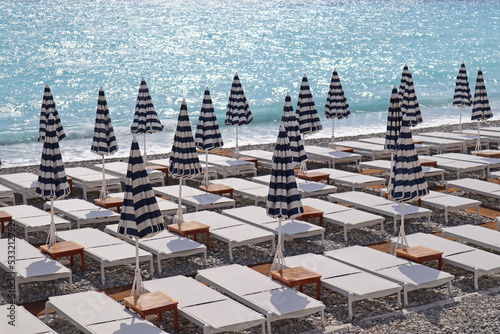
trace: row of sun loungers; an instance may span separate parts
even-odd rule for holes
[[[4,304],[0,306],[1,312],[5,318],[0,323],[0,333],[17,334],[58,334],[22,306],[13,304]],[[15,326],[8,324],[11,320],[9,316],[12,313]]]
[[[473,172],[477,171],[482,172],[484,178],[485,177],[486,169],[486,165],[483,163],[476,162],[473,160],[468,161],[464,161],[453,159],[445,158],[438,155],[431,156],[419,156],[419,158],[428,159],[436,161],[437,167],[443,169],[451,171],[456,173],[459,179],[464,173]]]
[[[369,138],[365,138],[358,140],[364,145],[367,143],[377,145],[379,145],[378,151],[379,150],[384,148],[380,146],[385,146],[385,138],[377,137],[373,137]],[[415,147],[417,154],[421,155],[430,154],[430,146],[416,143]],[[343,144],[343,142],[339,142],[339,146]],[[372,161],[376,158],[372,157]],[[373,149],[377,149],[374,146]],[[391,153],[389,151],[385,151],[389,153]]]
[[[41,197],[36,193],[36,186],[38,178],[37,174],[30,173],[26,172],[12,174],[0,175],[0,183],[10,189],[14,192],[20,194],[23,198],[23,203],[27,205],[27,200],[31,198],[37,198]]]
[[[498,252],[500,252],[500,232],[478,226],[466,224],[466,225],[457,226],[444,228],[442,230],[442,237],[451,237],[475,245]]]
[[[309,160],[327,162],[330,168],[335,168],[335,164],[348,163],[355,163],[357,168],[362,157],[360,154],[338,151],[328,148],[316,146],[306,145],[304,148]]]
[[[443,154],[437,155],[432,156],[432,159],[439,158],[449,159],[453,160],[469,162],[480,164],[484,165],[486,169],[487,174],[490,175],[491,169],[495,169],[500,168],[500,159],[496,158],[492,158],[475,155],[469,154],[452,153]]]
[[[203,191],[195,188],[183,185],[182,188],[182,203],[194,207],[196,211],[228,207],[234,207],[236,202],[232,199]],[[166,197],[175,201],[179,200],[179,185],[172,185],[170,186],[153,187],[154,195]]]
[[[319,168],[310,171],[314,171],[329,174],[330,176],[330,182],[346,186],[350,186],[354,190],[358,188],[381,185],[384,186],[386,182],[384,178],[377,177],[366,175],[356,173],[342,170],[327,168]]]
[[[462,133],[448,132],[427,132],[419,134],[422,136],[441,139],[453,140],[460,141],[464,143],[466,148],[475,148],[477,141],[477,130],[475,134]],[[480,145],[488,150],[489,146],[489,139],[482,137],[480,140]]]
[[[360,169],[374,169],[381,170],[385,172],[390,172],[392,168],[391,165],[391,161],[387,160],[374,160],[370,161],[363,162],[359,164]],[[422,172],[426,178],[433,177],[440,177],[443,182],[444,180],[444,175],[445,171],[443,169],[426,166],[422,166]]]
[[[87,192],[99,192],[102,187],[103,177],[103,173],[89,168],[81,167],[74,167],[70,168],[65,168],[65,173],[73,179],[73,186],[77,187],[82,189],[84,199],[87,200]],[[108,190],[114,190],[120,192],[122,191],[121,183],[119,177],[105,174],[104,179]]]
[[[121,182],[126,183],[128,163],[124,162],[117,161],[119,162],[109,162],[105,164],[104,168],[104,172],[111,175],[115,176],[119,178]],[[162,186],[165,185],[165,175],[160,171],[148,168],[146,168],[151,184],[156,184],[160,183]],[[99,171],[102,173],[103,169],[103,164],[97,164],[93,166],[94,169]],[[101,175],[101,181],[102,179],[102,174]]]

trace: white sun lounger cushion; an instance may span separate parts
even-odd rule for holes
[[[477,245],[500,252],[500,232],[479,226],[471,225],[468,224],[464,225],[445,228],[442,229],[442,237],[449,236],[463,241]]]
[[[13,304],[5,304],[0,306],[1,313],[6,318],[0,321],[0,333],[9,334],[55,334],[57,333],[23,307]],[[13,319],[8,316],[12,311]],[[13,320],[14,325],[8,324]]]

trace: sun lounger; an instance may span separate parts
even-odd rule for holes
[[[52,309],[63,317],[84,333],[89,334],[103,334],[116,333],[131,334],[135,333],[148,334],[155,334],[166,333],[126,308],[103,293],[95,291],[87,291],[62,296],[50,297],[45,306],[46,321],[48,321],[49,311]]]
[[[500,132],[498,132],[499,127],[490,127],[486,128],[481,128],[480,133],[480,137],[482,138],[486,137],[489,141],[491,143],[495,143],[498,145],[500,142]],[[477,135],[477,130],[473,130],[463,129],[463,133],[465,134],[472,135]]]
[[[105,164],[105,173],[119,177],[121,182],[126,183],[127,177],[127,173],[128,163],[119,161],[117,162],[109,162]],[[148,168],[146,168],[151,184],[155,184],[160,183],[162,186],[165,185],[165,174],[160,171]],[[91,168],[102,172],[102,164],[96,164]]]
[[[5,304],[0,307],[3,318],[0,322],[0,333],[9,334],[58,334],[36,317],[25,309],[23,306],[12,304]],[[8,323],[12,321],[12,325]],[[12,315],[12,318],[9,316]]]
[[[3,203],[12,203],[12,205],[15,205],[15,199],[14,192],[12,189],[0,184],[0,202]]]
[[[92,169],[83,167],[75,167],[71,168],[65,168],[65,173],[73,179],[73,186],[81,188],[83,192],[83,196],[86,201],[87,199],[87,193],[95,191],[99,192],[101,190],[103,178],[103,173]],[[122,189],[120,180],[118,177],[107,174],[105,174],[105,178],[106,186],[108,190],[114,190],[121,191]]]
[[[62,231],[57,232],[57,239],[61,241],[73,241],[84,247],[85,254],[90,257],[99,262],[101,266],[101,274],[102,284],[105,285],[105,273],[104,269],[108,267],[126,264],[135,264],[136,255],[136,251],[135,247],[125,242],[99,230],[91,228],[82,228],[82,229]],[[139,261],[142,262],[146,261],[150,263],[150,272],[154,273],[153,262],[153,256],[149,253],[139,248]]]
[[[426,145],[427,145],[437,152],[438,154],[448,152],[458,151],[463,153],[467,151],[466,144],[464,141],[459,140],[455,140],[424,136],[420,135],[412,135],[413,140],[421,142]]]
[[[324,212],[323,217],[324,222],[337,225],[343,228],[344,240],[347,241],[347,231],[356,228],[366,227],[375,225],[379,225],[382,232],[383,228],[384,217],[373,214],[322,200],[313,198],[306,198],[302,200],[303,205],[307,205]]]
[[[319,182],[310,181],[296,177],[296,182],[299,193],[302,198],[314,196],[325,195],[337,192],[337,187]],[[262,185],[268,190],[271,177],[268,173],[268,175],[253,177],[251,180]],[[266,195],[266,201],[267,199],[267,193]]]
[[[384,253],[368,247],[358,246],[349,247],[325,252],[325,256],[367,271],[388,279],[399,284],[403,289],[404,301],[404,305],[408,305],[408,292],[420,289],[439,286],[447,283],[450,296],[451,294],[451,282],[455,277],[448,273],[423,265],[419,264]]]
[[[207,247],[204,245],[169,231],[164,230],[148,238],[139,239],[139,247],[157,256],[157,260],[158,272],[161,273],[161,260],[180,257],[185,257],[198,254],[203,254],[205,265],[207,265]],[[133,239],[118,233],[118,224],[112,224],[105,227],[104,232],[121,239],[131,244],[135,245],[135,240]]]
[[[353,149],[355,153],[358,153],[364,156],[370,157],[372,160],[390,157],[390,151],[385,149],[384,150],[384,145],[374,144],[365,142],[357,141],[344,141],[340,142],[337,142],[338,145],[348,147]]]
[[[263,165],[269,168],[273,167],[272,166],[272,162],[273,152],[262,150],[247,150],[243,151],[239,151],[240,158],[241,157],[246,157],[257,158],[260,165]]]
[[[457,188],[466,191],[493,198],[500,199],[500,185],[495,183],[475,179],[467,178],[462,179],[446,181],[446,191],[448,191],[450,187]]]
[[[23,203],[26,204],[28,199],[35,198],[41,198],[36,192],[36,187],[38,178],[38,174],[23,172],[21,173],[16,173],[12,174],[0,175],[0,184],[1,184],[11,189],[16,193],[20,194],[23,198]]]
[[[148,165],[151,166],[157,165],[165,167],[169,167],[170,163],[170,158],[163,158],[165,159],[148,160]],[[214,167],[209,165],[208,170],[209,176],[213,179],[217,179],[217,173]],[[204,177],[204,173],[203,173],[196,177],[195,178],[195,179]],[[204,159],[202,157],[200,154],[200,161]],[[202,165],[204,171],[206,167]]]
[[[222,213],[228,216],[270,231],[277,235],[278,233],[278,220],[267,216],[265,208],[254,206],[247,206],[236,208],[223,210]],[[283,241],[298,238],[303,238],[317,235],[321,235],[321,242],[324,247],[324,236],[325,228],[295,219],[282,221],[282,237]]]
[[[54,201],[54,210],[67,217],[76,221],[77,223],[77,227],[80,228],[82,224],[100,223],[107,222],[117,222],[120,218],[120,214],[115,212],[98,206],[94,204],[81,199],[68,199],[64,200]],[[43,209],[48,210],[51,206],[51,202],[46,202]]]
[[[348,305],[348,319],[351,320],[353,316],[352,302],[360,300],[383,297],[397,293],[399,307],[401,305],[400,294],[402,287],[398,284],[386,279],[367,272],[322,255],[308,253],[285,258],[285,264],[288,268],[301,266],[313,271],[321,275],[321,286],[330,289],[347,297]]]
[[[70,291],[72,291],[72,271],[45,255],[36,248],[23,239],[4,238],[6,239],[0,239],[0,267],[9,273],[14,274],[15,297],[17,302],[19,299],[19,284],[31,282],[48,281],[59,279],[68,279],[69,283]]]
[[[467,224],[465,225],[456,226],[452,227],[442,228],[442,237],[450,237],[461,240],[474,245],[500,252],[500,232],[479,226]]]
[[[381,185],[384,186],[386,182],[384,178],[377,177],[350,172],[342,170],[326,168],[318,168],[320,169],[309,170],[329,174],[331,182],[348,186],[351,186],[352,190],[359,188],[377,185]]]
[[[217,172],[225,178],[229,176],[242,175],[250,174],[256,176],[257,174],[257,170],[254,163],[248,161],[235,159],[229,157],[211,154],[208,154],[208,166],[213,166]],[[205,164],[205,159],[201,158],[199,163]]]
[[[268,333],[271,334],[271,322],[277,320],[295,318],[306,316],[320,312],[322,324],[324,324],[324,311],[325,307],[323,303],[293,289],[279,283],[247,267],[235,264],[227,266],[201,270],[197,274],[196,279],[207,283],[234,299],[264,315],[266,317]]]
[[[422,233],[416,233],[406,236],[409,247],[422,246],[434,249],[442,252],[443,263],[452,265],[474,273],[474,286],[477,291],[478,288],[478,278],[483,275],[500,272],[500,255],[481,250],[443,238],[434,235]],[[391,245],[392,249],[396,246],[397,238],[391,238]]]
[[[391,172],[391,162],[388,160],[374,160],[370,161],[366,161],[359,164],[360,169],[376,169],[381,170],[387,172]],[[443,169],[426,166],[422,166],[422,171],[425,178],[434,177],[441,177],[441,180],[444,181],[444,175],[445,171]]]
[[[419,156],[419,158],[433,160],[437,162],[437,167],[443,169],[453,171],[457,173],[457,178],[460,178],[463,173],[478,171],[482,172],[484,178],[485,177],[486,165],[483,163],[475,162],[474,160],[468,161],[463,161],[452,159],[444,158],[437,155],[431,156]]]
[[[203,210],[227,207],[235,207],[235,200],[203,191],[189,186],[183,185],[182,188],[182,203],[194,207],[196,211]],[[178,201],[179,191],[179,185],[170,185],[172,186],[153,187],[153,190],[157,196],[163,196]]]
[[[430,155],[430,146],[422,144],[415,143],[414,145],[416,151],[418,155]],[[358,140],[361,142],[370,143],[380,145],[385,145],[385,138],[379,137],[370,137],[368,138],[363,138]]]
[[[422,133],[419,135],[433,138],[437,138],[453,140],[461,141],[465,142],[466,148],[475,148],[477,141],[477,130],[476,135],[472,135],[467,133],[440,132],[428,132]],[[481,146],[487,149],[489,148],[489,139],[481,136],[480,141]]]
[[[256,206],[260,202],[266,202],[269,190],[269,187],[264,185],[260,183],[254,182],[239,178],[226,178],[224,179],[212,180],[211,183],[216,184],[222,184],[230,187],[234,189],[234,193],[254,200]]]
[[[255,244],[265,242],[270,242],[272,251],[274,251],[274,241],[275,237],[274,233],[252,225],[246,224],[239,220],[211,211],[200,211],[183,215],[184,221],[196,221],[204,224],[210,226],[210,236],[228,244],[229,250],[229,257],[232,262],[233,260],[233,256],[232,249],[239,246]]]
[[[335,168],[335,164],[348,163],[355,163],[357,168],[362,156],[360,154],[338,151],[328,148],[316,146],[306,145],[304,148],[309,160],[327,162],[329,168]]]
[[[480,212],[479,207],[482,202],[475,200],[466,198],[438,192],[430,191],[429,194],[421,198],[421,203],[423,204],[441,209],[443,209],[445,213],[445,222],[448,223],[448,212],[453,211],[470,208],[477,208],[477,214],[478,220],[480,217]]]
[[[372,212],[386,216],[392,217],[394,222],[394,234],[397,230],[397,221],[401,220],[402,204],[398,202],[396,202],[377,196],[365,193],[352,191],[354,192],[347,192],[328,195],[328,199],[333,202],[339,202],[351,205],[366,211]],[[409,204],[404,204],[404,214],[405,220],[415,218],[427,217],[430,224],[430,217],[433,211]]]
[[[265,319],[262,315],[195,280],[185,276],[174,276],[144,282],[145,289],[150,292],[160,291],[178,301],[178,309],[180,315],[202,328],[204,334],[209,334],[228,331],[229,332],[241,331],[259,325],[262,327],[262,333],[265,333]]]
[[[48,231],[50,227],[51,217],[51,213],[30,205],[23,204],[23,205],[0,207],[0,210],[4,211],[11,215],[12,219],[16,226],[23,228],[25,233],[25,240],[29,242],[28,233],[38,231]],[[54,218],[56,229],[66,228],[71,229],[71,223],[67,220],[55,215]]]
[[[171,216],[176,214],[178,209],[178,204],[160,197],[156,196],[156,200],[159,208],[161,212],[162,216]],[[125,193],[122,192],[118,193],[114,193],[110,194],[110,197],[115,198],[113,197],[120,198],[124,198],[124,194]],[[185,206],[182,206],[183,213],[187,211]]]
[[[461,161],[471,162],[485,165],[487,174],[489,175],[491,169],[500,168],[500,159],[496,158],[492,158],[474,155],[470,154],[452,153],[447,153],[445,154],[435,155],[431,158],[442,158]]]

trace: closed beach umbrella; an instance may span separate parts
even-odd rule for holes
[[[305,73],[301,83],[297,105],[297,111],[300,132],[304,135],[309,134],[313,134],[321,130],[322,126],[315,105],[308,81]]]
[[[391,198],[402,203],[400,230],[396,246],[401,238],[402,249],[406,249],[408,245],[406,238],[404,228],[404,203],[410,201],[417,199],[429,193],[428,188],[414,145],[410,129],[410,123],[407,117],[404,116],[397,144],[397,149],[395,158],[392,164],[392,178],[389,189],[389,193]]]
[[[51,91],[47,83],[45,86],[40,116],[39,125],[39,133],[38,142],[45,142],[45,138],[47,130],[48,120],[50,114],[52,113],[55,118],[55,131],[59,141],[65,138],[66,136],[60,119],[57,110]]]
[[[493,116],[490,106],[487,94],[482,71],[481,68],[479,68],[477,77],[476,82],[474,98],[472,114],[471,120],[478,120],[478,136],[476,146],[476,151],[481,151],[480,136],[480,122],[483,120],[487,120]]]
[[[327,119],[332,119],[332,146],[335,150],[334,124],[336,119],[348,118],[350,114],[350,108],[344,93],[341,82],[336,69],[335,68],[332,74],[330,86],[325,106],[325,115]]]
[[[297,186],[293,168],[293,161],[288,138],[284,126],[280,124],[280,128],[273,156],[273,160],[267,200],[267,216],[279,219],[278,244],[271,271],[281,269],[285,264],[282,249],[281,226],[282,220],[291,219],[304,213],[304,211]]]
[[[56,118],[52,112],[48,116],[43,138],[43,147],[36,188],[36,193],[45,199],[51,199],[51,220],[48,238],[49,249],[56,241],[56,231],[54,219],[53,200],[60,199],[70,194],[70,188],[67,179],[60,151],[58,140]]]
[[[190,122],[187,109],[186,101],[184,99],[180,108],[173,144],[170,155],[169,172],[173,178],[179,179],[179,196],[177,218],[179,225],[183,223],[182,210],[182,200],[181,196],[183,179],[196,177],[202,173],[202,167],[199,160],[194,141]]]
[[[253,119],[253,116],[248,105],[240,80],[237,73],[236,73],[233,79],[231,90],[227,106],[227,110],[226,114],[225,123],[226,126],[236,126],[236,142],[234,155],[235,159],[239,157],[238,134],[238,127],[244,125],[250,124]]]
[[[111,120],[103,88],[101,87],[99,91],[97,106],[93,140],[91,148],[91,152],[101,155],[103,168],[102,167],[103,175],[102,186],[99,199],[103,199],[106,198],[108,194],[105,178],[105,156],[114,154],[118,151],[118,147]]]
[[[206,86],[195,135],[195,145],[198,149],[206,151],[206,164],[208,167],[208,151],[214,150],[223,146],[223,142],[213,106],[209,88]],[[208,187],[209,179],[208,168],[205,168],[204,184]]]
[[[131,147],[128,163],[123,204],[118,227],[118,233],[135,239],[136,251],[136,264],[134,280],[131,295],[138,296],[144,292],[144,288],[139,269],[139,239],[151,236],[165,229],[166,225],[160,211],[144,164],[136,137],[134,136]]]
[[[400,98],[401,108],[402,113],[407,116],[410,124],[410,126],[415,126],[423,121],[418,101],[416,95],[411,72],[405,64],[405,70],[403,72],[399,94]],[[403,87],[403,92],[401,92],[401,87]]]
[[[300,133],[298,121],[292,106],[291,98],[289,93],[287,93],[285,100],[281,122],[284,127],[286,132],[289,139],[290,146],[291,152],[293,159],[294,168],[299,166],[301,171],[305,170],[306,168],[307,155],[304,148],[304,144]]]
[[[455,90],[454,94],[453,105],[460,107],[460,115],[459,132],[462,133],[462,121],[461,123],[462,115],[462,108],[465,106],[472,106],[471,97],[471,93],[469,85],[468,77],[465,65],[466,64],[462,63],[457,76],[456,81]]]
[[[161,124],[152,101],[148,87],[144,78],[142,78],[137,98],[133,123],[131,126],[131,133],[135,133],[144,134],[144,162],[147,166],[146,139],[146,133],[154,133],[162,131],[164,126]]]
[[[398,91],[395,85],[392,90],[387,119],[386,133],[385,140],[384,149],[391,151],[391,163],[392,165],[397,148],[397,142],[399,135],[401,127],[402,118],[402,114],[400,106],[400,101],[398,97]],[[392,179],[392,169],[391,172],[390,183]]]

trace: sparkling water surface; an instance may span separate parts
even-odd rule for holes
[[[165,128],[164,132],[147,136],[147,153],[165,153],[171,150],[178,110],[184,97],[195,129],[205,87],[209,86],[226,148],[235,146],[235,128],[224,126],[225,110],[234,73],[238,73],[255,120],[250,125],[239,129],[239,145],[275,141],[286,93],[290,92],[295,108],[302,75],[307,75],[324,129],[311,137],[331,136],[332,121],[325,118],[323,111],[332,71],[337,69],[352,112],[349,118],[334,122],[336,136],[384,131],[392,85],[398,86],[403,66],[407,62],[412,73],[424,121],[419,127],[455,123],[459,120],[459,108],[452,106],[455,79],[462,61],[467,65],[470,87],[474,89],[478,67],[482,68],[491,105],[496,119],[500,103],[500,31],[500,1],[234,1],[167,1],[0,1],[0,156],[4,167],[39,163],[42,145],[37,142],[39,117],[44,85],[49,84],[68,138],[60,143],[64,161],[99,158],[90,151],[99,87],[103,85],[120,149],[116,156],[128,156],[132,136],[130,131],[140,79],[144,76],[148,84],[156,109]],[[471,108],[464,108],[463,120],[470,121]]]

